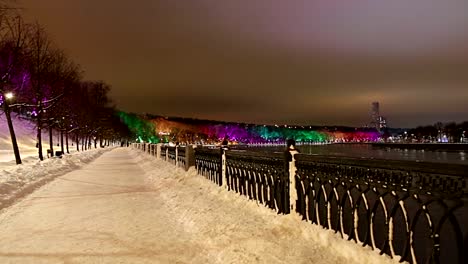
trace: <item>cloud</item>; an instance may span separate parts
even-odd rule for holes
[[[60,45],[86,70],[86,78],[102,79],[113,85],[112,95],[120,108],[130,111],[142,111],[158,114],[203,117],[214,119],[269,123],[280,122],[363,125],[367,122],[370,103],[377,99],[395,125],[422,122],[420,118],[406,113],[418,113],[425,116],[463,118],[468,115],[468,111],[461,103],[467,99],[468,76],[465,71],[468,66],[468,24],[468,1],[448,0],[379,1],[359,0],[340,1],[320,0],[311,1],[303,0],[237,0],[229,1],[199,0],[193,1],[147,0],[138,2],[110,0],[97,1],[87,0],[65,3],[59,0],[36,1],[23,0],[30,17],[39,17]],[[447,115],[440,115],[439,111],[446,111]]]

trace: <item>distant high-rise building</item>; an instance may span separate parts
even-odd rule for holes
[[[387,127],[387,122],[386,118],[380,115],[380,107],[379,102],[372,102],[371,107],[371,118],[370,127],[376,128],[376,129],[380,131],[383,128]]]
[[[379,116],[379,120],[378,127],[379,130],[387,127],[387,121],[385,117],[381,116]]]
[[[379,108],[379,102],[372,102],[371,111],[371,120],[370,127],[378,128],[379,124],[379,119],[380,115]]]

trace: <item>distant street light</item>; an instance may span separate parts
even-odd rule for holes
[[[5,95],[5,98],[8,99],[12,99],[14,96],[15,95],[11,92],[7,92]]]

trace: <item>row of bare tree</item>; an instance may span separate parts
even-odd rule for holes
[[[20,165],[21,159],[15,134],[11,114],[16,113],[28,117],[35,122],[37,130],[37,140],[38,156],[40,160],[44,159],[42,144],[43,140],[42,135],[44,130],[48,130],[50,148],[48,152],[54,154],[54,144],[52,135],[54,130],[60,133],[60,144],[62,153],[69,153],[69,139],[75,140],[78,152],[81,144],[82,150],[90,148],[93,144],[96,148],[98,141],[101,146],[108,145],[110,141],[119,140],[123,137],[128,136],[128,129],[123,125],[115,114],[115,110],[108,97],[110,86],[103,82],[84,81],[82,69],[67,56],[51,39],[43,27],[38,23],[28,23],[22,18],[20,10],[13,8],[4,1],[0,1],[0,103],[7,120],[12,142],[16,163]]]

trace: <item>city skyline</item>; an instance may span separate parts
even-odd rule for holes
[[[19,0],[29,20],[37,19],[68,54],[84,68],[86,79],[102,79],[112,86],[111,95],[118,108],[125,111],[249,123],[267,123],[362,126],[369,123],[369,103],[376,101],[381,102],[390,127],[410,127],[445,122],[468,120],[468,77],[464,72],[468,64],[468,33],[464,30],[468,25],[468,3],[452,0],[442,2],[430,0],[372,2],[361,0],[341,2],[320,0],[316,1],[248,1],[231,1],[215,2],[207,0],[191,1],[183,4],[170,1],[141,1],[136,5],[130,1],[98,1],[85,0],[78,2]]]

